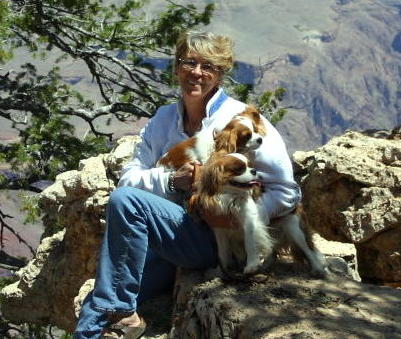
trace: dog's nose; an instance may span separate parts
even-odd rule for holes
[[[256,142],[260,145],[260,143],[261,145],[263,140],[262,137],[258,137],[260,138],[257,138]]]
[[[250,173],[255,176],[256,176],[257,172],[255,169],[251,169]]]

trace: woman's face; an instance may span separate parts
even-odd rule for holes
[[[221,72],[218,68],[197,54],[193,53],[187,53],[186,55],[179,59],[176,73],[179,81],[184,99],[203,99],[207,101],[213,94],[220,82]]]

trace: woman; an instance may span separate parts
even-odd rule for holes
[[[162,168],[155,167],[157,160],[174,145],[188,138],[201,129],[223,128],[234,115],[243,111],[247,105],[226,95],[221,85],[224,74],[233,67],[232,41],[227,37],[201,32],[187,32],[177,40],[175,60],[175,71],[183,96],[179,102],[161,107],[141,132],[142,142],[136,146],[134,158],[123,170],[118,189],[111,194],[107,212],[107,227],[100,255],[94,291],[85,299],[74,338],[138,338],[143,332],[146,323],[136,314],[137,305],[171,287],[173,283],[177,266],[203,269],[217,266],[217,250],[214,235],[208,225],[194,220],[188,215],[183,207],[173,202],[177,194],[191,189],[195,163],[188,163],[171,175]],[[293,179],[292,167],[284,144],[278,132],[266,121],[268,128],[267,139],[262,145],[271,145],[267,148],[262,147],[256,153],[256,168],[266,173],[267,188],[264,198],[267,218],[282,215],[293,209],[300,197],[298,188]]]

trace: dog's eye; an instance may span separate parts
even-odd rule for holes
[[[237,176],[243,174],[245,172],[246,168],[246,164],[244,162],[240,161],[236,162],[235,162],[234,166],[232,166],[231,170],[233,174],[233,175]]]
[[[242,131],[241,132],[238,139],[240,144],[243,145],[244,145],[251,139],[252,133],[249,129],[246,129]]]

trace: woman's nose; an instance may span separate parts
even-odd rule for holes
[[[192,69],[192,73],[199,74],[201,75],[202,73],[201,64],[199,63]]]

